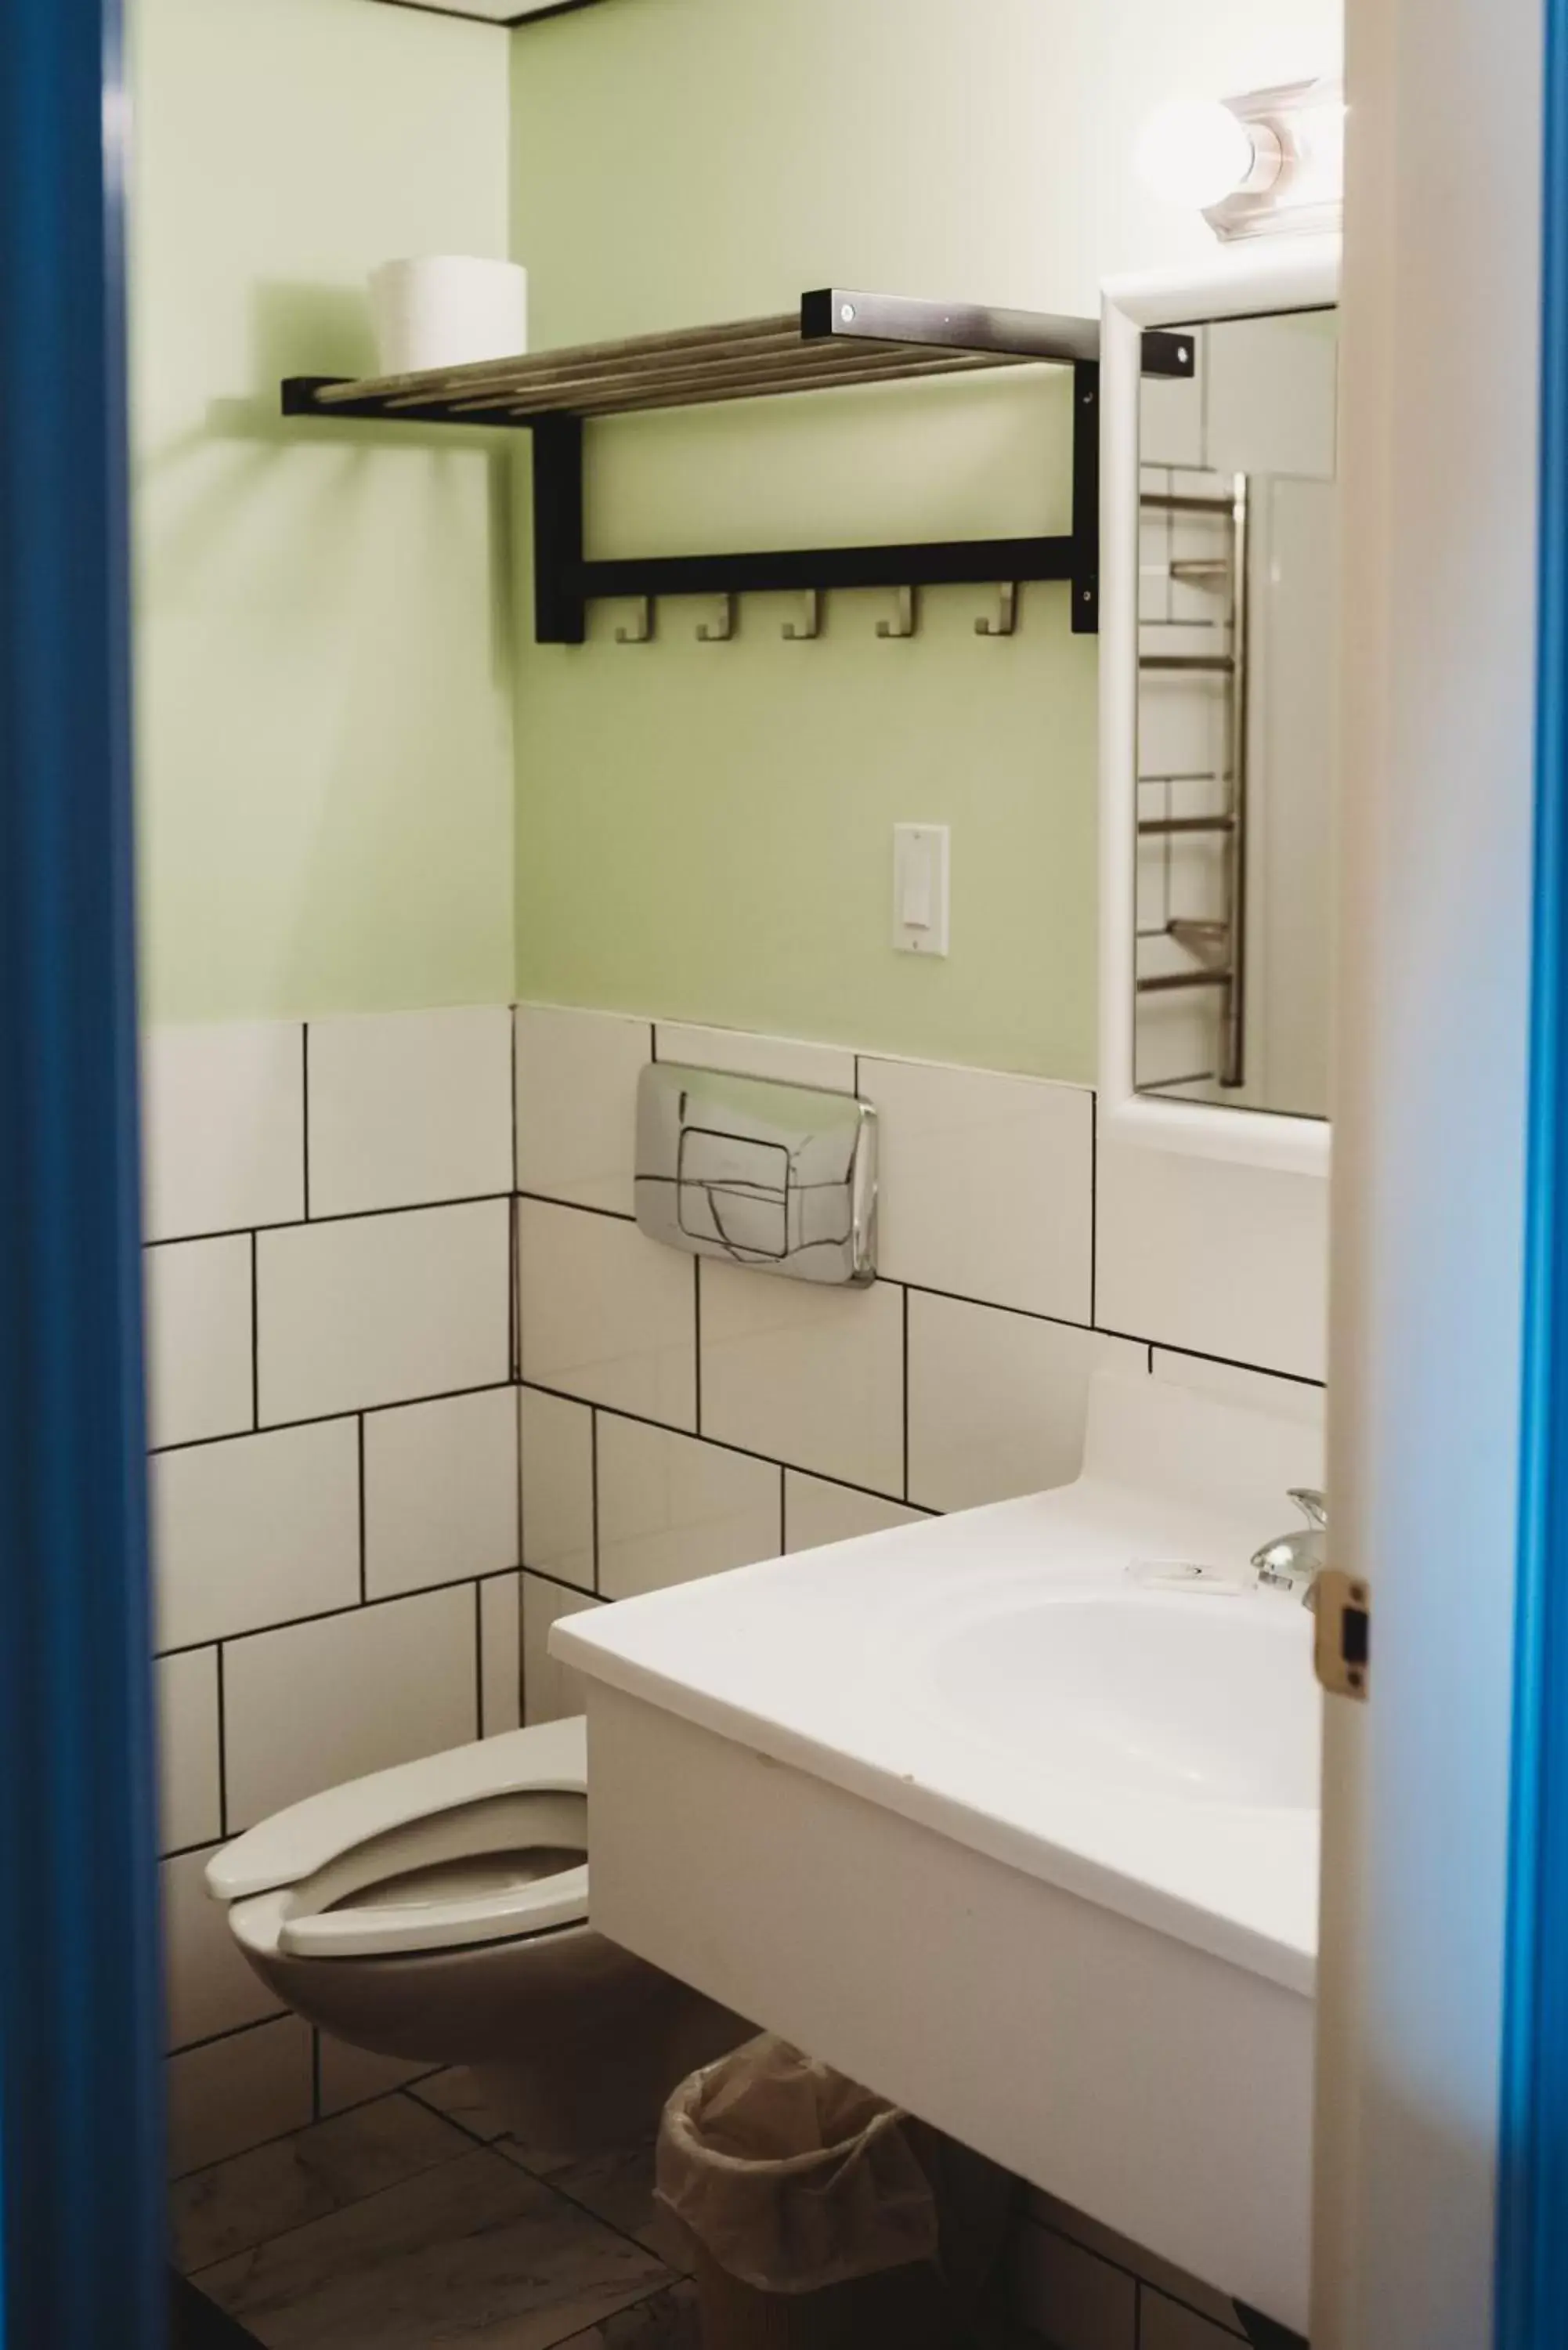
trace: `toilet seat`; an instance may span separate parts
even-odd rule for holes
[[[588,1908],[586,1725],[580,1719],[525,1729],[393,1768],[306,1799],[250,1830],[213,1857],[206,1873],[210,1893],[230,1905],[230,1922],[239,1941],[259,1957],[332,1960],[449,1950],[583,1926]]]

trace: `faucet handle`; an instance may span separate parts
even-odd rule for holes
[[[1328,1519],[1326,1493],[1319,1489],[1294,1488],[1288,1491],[1288,1498],[1296,1504],[1314,1530],[1326,1530]]]

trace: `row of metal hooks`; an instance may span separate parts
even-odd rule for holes
[[[876,622],[876,636],[884,640],[908,640],[918,635],[920,617],[919,590],[911,585],[897,588],[895,613]],[[1017,633],[1021,595],[1017,583],[1005,583],[998,587],[996,613],[975,619],[975,634],[989,638],[1011,638]],[[784,641],[815,641],[823,632],[825,590],[813,589],[803,592],[801,617],[784,621],[780,631]],[[698,640],[706,643],[730,642],[738,633],[739,594],[727,592],[717,598],[717,616],[700,622],[695,631]],[[616,627],[615,640],[621,645],[645,645],[656,639],[658,599],[651,596],[636,598],[637,619]]]

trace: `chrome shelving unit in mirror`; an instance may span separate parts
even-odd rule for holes
[[[1098,322],[1026,311],[939,304],[830,287],[804,295],[798,313],[545,352],[421,374],[358,380],[300,376],[282,384],[285,415],[532,432],[535,536],[535,634],[540,642],[584,643],[588,604],[607,598],[641,600],[645,625],[623,640],[645,641],[659,598],[800,591],[815,600],[834,588],[898,589],[909,614],[923,586],[1069,581],[1073,630],[1094,633],[1098,617]],[[592,561],[584,554],[583,436],[586,422],[601,418],[1043,364],[1074,369],[1073,528],[1064,535]],[[1191,339],[1175,331],[1145,337],[1145,371],[1168,377],[1192,374]],[[982,633],[1008,632],[981,621]]]

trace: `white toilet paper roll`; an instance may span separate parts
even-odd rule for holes
[[[517,264],[468,256],[394,259],[375,269],[369,281],[372,317],[379,352],[379,371],[386,375],[410,373],[522,354],[527,348],[527,272]]]

